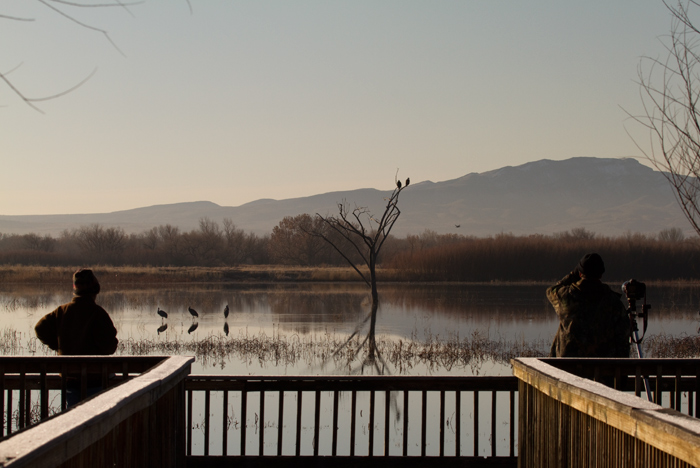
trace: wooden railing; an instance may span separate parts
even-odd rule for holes
[[[294,456],[299,464],[312,459],[317,465],[322,458],[335,467],[357,465],[382,466],[401,457],[401,466],[422,465],[429,459],[438,459],[441,466],[460,466],[469,461],[471,466],[515,466],[517,462],[515,413],[517,380],[513,377],[417,377],[247,376],[193,375],[186,380],[187,407],[187,467],[220,466],[235,462],[237,466],[288,466]]]
[[[700,420],[672,409],[662,407],[647,400],[642,385],[646,373],[651,374],[650,383],[655,390],[654,397],[659,402],[665,401],[686,412],[697,412],[697,371],[700,360],[681,360],[551,359],[518,358],[513,361],[514,374],[519,380],[519,467],[566,467],[685,467],[700,466]],[[617,387],[623,391],[616,391],[592,379]]]
[[[0,360],[4,371],[0,378],[3,387],[2,402],[8,414],[16,415],[18,432],[14,433],[13,424],[6,425],[10,432],[0,443],[0,466],[23,467],[121,466],[138,467],[161,466],[185,466],[185,452],[184,382],[194,358],[185,357],[39,357],[11,357]],[[66,411],[60,411],[65,400],[65,372],[87,376],[98,372],[109,381],[112,373],[121,373],[111,381],[129,379],[120,385],[106,390]],[[32,405],[40,406],[38,419],[42,424],[21,428],[35,421]],[[44,420],[41,416],[50,413],[50,408],[56,408],[57,413]],[[50,404],[52,391],[61,403]],[[20,401],[15,411],[11,409],[14,401]],[[19,393],[16,399],[12,397],[13,393]]]
[[[700,417],[700,407],[697,403],[700,392],[700,359],[583,359],[550,358],[541,361],[577,376],[600,382],[623,392],[633,392],[642,398],[647,399],[646,384],[648,384],[652,402],[671,408],[692,416]]]
[[[67,376],[72,375],[79,378],[80,400],[87,398],[88,376],[98,376],[102,387],[106,389],[139,375],[166,359],[165,357],[146,357],[124,356],[120,357],[72,356],[38,357],[16,356],[18,357],[0,357],[0,411],[3,423],[0,429],[0,437],[6,437],[19,430],[37,423],[66,409]]]

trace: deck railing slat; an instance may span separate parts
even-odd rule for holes
[[[205,456],[209,456],[209,451],[210,429],[211,426],[210,421],[210,403],[211,397],[210,392],[208,389],[205,393],[204,418],[204,452]]]
[[[445,440],[445,423],[446,425],[445,416],[445,390],[441,391],[440,390],[439,410],[439,456],[444,458],[445,452],[445,446],[444,448]]]
[[[321,394],[319,390],[316,390],[315,395],[314,424],[315,422],[314,433],[314,456],[318,456],[319,452],[320,436],[320,416],[321,398]]]
[[[426,457],[427,425],[427,391],[423,390],[421,393],[421,457]]]
[[[229,428],[228,419],[228,402],[229,392],[224,390],[223,394],[222,409],[222,434],[223,432],[222,441],[222,456],[228,456],[228,426]]]
[[[49,413],[49,393],[47,383],[47,379],[46,364],[42,363],[41,367],[40,380],[40,417],[42,420],[47,418]]]
[[[351,394],[351,420],[350,443],[350,455],[351,457],[355,455],[356,431],[357,407],[357,393],[354,389]]]
[[[404,415],[403,422],[403,431],[402,450],[402,454],[405,458],[408,453],[408,442],[409,420],[409,391],[405,390],[403,392],[403,411]]]
[[[247,389],[244,388],[241,395],[241,429],[240,452],[241,456],[246,456],[246,445],[247,411]]]
[[[189,457],[192,453],[192,442],[193,420],[192,421],[193,413],[193,396],[191,392],[187,392],[187,426],[186,430],[187,436],[187,442],[186,453]]]
[[[496,432],[496,416],[497,412],[496,410],[497,402],[497,398],[496,391],[492,391],[491,406],[491,456],[494,457],[496,456],[496,439],[497,441]]]
[[[515,454],[515,392],[510,390],[509,395],[509,408],[510,412],[509,425],[510,436],[509,441],[509,456],[514,458]]]
[[[374,390],[370,392],[369,413],[369,429],[368,434],[369,438],[368,445],[368,456],[374,456],[374,434],[375,412],[375,392]]]
[[[479,433],[478,429],[479,425],[479,392],[474,390],[473,395],[473,437],[474,451],[473,456],[479,456]]]
[[[0,364],[0,418],[5,419],[5,380],[4,367]],[[5,425],[4,423],[0,425],[0,437],[4,437],[5,433]],[[9,418],[7,420],[9,423]]]
[[[18,415],[18,429],[24,428],[26,424],[26,393],[24,390],[26,383],[26,376],[24,367],[23,363],[20,368],[20,387],[19,392]]]
[[[385,406],[384,429],[384,449],[383,456],[389,456],[390,448],[390,421],[391,399],[391,393],[388,389],[385,392]]]
[[[338,410],[339,394],[338,390],[334,390],[333,393],[332,421],[332,456],[337,456],[338,432]]]
[[[12,434],[12,416],[13,410],[12,412],[13,400],[13,390],[8,390],[7,406],[6,413],[7,428],[6,435]]]
[[[265,424],[265,392],[264,390],[260,392],[259,412],[260,414],[259,445],[258,452],[260,456],[264,456],[264,446]]]
[[[296,431],[295,438],[296,436],[295,456],[299,457],[301,449],[301,439],[302,417],[302,404],[303,394],[301,390],[297,390],[297,400],[296,423]]]
[[[278,433],[277,437],[278,441],[277,454],[278,457],[282,456],[283,443],[284,415],[284,392],[279,390],[278,395]]]
[[[457,457],[461,456],[461,391],[455,391],[455,435],[456,433],[455,442],[455,452]],[[513,423],[511,420],[511,426]]]

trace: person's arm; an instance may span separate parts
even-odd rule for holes
[[[557,307],[560,301],[558,292],[563,288],[579,281],[581,276],[577,270],[574,270],[569,273],[553,286],[549,287],[546,292],[546,295],[552,305],[558,310]]]
[[[39,320],[35,327],[35,332],[39,340],[53,350],[58,350],[58,322],[55,311],[53,311]]]

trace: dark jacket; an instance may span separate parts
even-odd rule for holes
[[[105,310],[95,303],[95,296],[75,296],[71,302],[60,306],[52,312],[43,317],[35,326],[36,335],[41,341],[52,349],[58,351],[58,355],[112,355],[116,350],[118,342],[116,337],[117,331],[111,319]]]
[[[598,280],[580,279],[578,272],[572,272],[546,291],[547,297],[554,307],[560,321],[558,329],[552,345],[550,355],[554,357],[629,357],[630,323],[625,308],[620,299],[622,295],[612,291],[609,287]]]

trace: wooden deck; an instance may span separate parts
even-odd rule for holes
[[[0,357],[0,412],[3,416],[0,466],[14,467],[153,466],[199,467],[238,466],[250,467],[403,466],[552,466],[675,467],[700,466],[700,420],[696,419],[700,389],[700,360],[570,359],[514,359],[514,377],[229,376],[219,375],[189,375],[192,357]],[[66,374],[83,376],[83,390],[88,376],[97,374],[109,389],[65,411]],[[646,401],[642,383],[648,378],[654,402]]]

